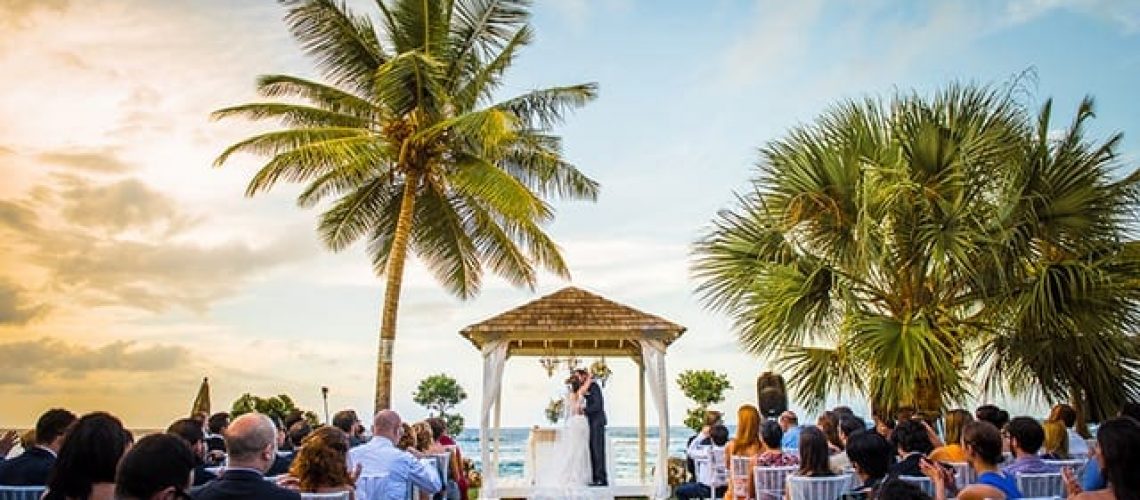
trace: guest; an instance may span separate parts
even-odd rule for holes
[[[918,485],[895,477],[884,481],[880,486],[878,490],[875,498],[883,500],[931,500],[930,495],[926,494]]]
[[[198,459],[184,439],[173,433],[154,434],[143,437],[129,450],[118,465],[115,480],[115,499],[120,500],[169,500],[189,498],[188,491],[193,480]],[[185,422],[197,429],[198,435],[202,435],[202,426],[193,419],[184,419],[175,423]],[[200,440],[199,445],[204,447]]]
[[[10,430],[0,434],[0,463],[4,462],[11,450],[19,440],[19,435],[15,430]]]
[[[874,425],[874,430],[884,438],[889,440],[895,427],[895,423],[893,419],[881,417],[877,415],[873,415]]]
[[[825,411],[817,418],[816,427],[822,431],[828,440],[830,452],[836,453],[842,450],[842,445],[839,437],[838,428],[839,424],[837,415],[830,411]]]
[[[723,425],[714,425],[701,431],[689,444],[686,454],[689,459],[694,461],[701,460],[702,467],[698,467],[698,475],[696,481],[688,482],[678,485],[674,492],[678,500],[703,499],[714,495],[719,498],[724,496],[727,490],[727,485],[717,486],[714,492],[712,487],[716,470],[711,461],[706,462],[710,457],[715,456],[717,451],[724,453],[728,438],[728,429]],[[778,425],[773,422],[768,422],[775,426],[778,430]],[[709,445],[700,444],[705,442]]]
[[[126,430],[119,419],[105,412],[95,412],[82,416],[68,432],[50,474],[43,500],[114,500],[116,466],[134,441],[131,433]]]
[[[930,460],[941,462],[951,462],[960,463],[966,460],[965,452],[961,445],[961,432],[965,425],[973,421],[972,415],[967,411],[963,409],[954,409],[947,413],[944,423],[945,427],[945,445],[932,451],[930,455]]]
[[[276,436],[275,440],[277,449],[271,465],[265,473],[266,476],[271,477],[282,475],[287,473],[294,457],[284,422],[278,416],[270,416],[270,421],[274,424],[275,428]]]
[[[927,456],[933,449],[933,445],[930,440],[928,431],[921,421],[911,419],[899,422],[893,431],[891,439],[895,444],[899,458],[898,462],[891,467],[890,474],[902,476],[915,476],[920,477],[924,475],[920,466],[921,460]]]
[[[754,496],[754,487],[751,468],[747,473],[747,484],[736,484],[736,472],[733,467],[732,456],[739,456],[753,457],[760,454],[764,450],[764,445],[761,441],[759,435],[760,414],[756,407],[747,404],[738,408],[736,437],[726,445],[725,453],[726,461],[726,469],[730,479],[725,498],[734,498],[734,489],[745,488],[749,491],[748,497]]]
[[[400,437],[396,447],[403,451],[407,451],[417,458],[421,455],[416,448],[417,438],[415,431],[408,423],[401,423],[401,428]]]
[[[1006,429],[1005,434],[1008,439],[1009,450],[1014,454],[1014,462],[1002,468],[1005,474],[1012,477],[1024,473],[1040,473],[1057,472],[1057,468],[1045,463],[1037,454],[1044,440],[1044,432],[1040,424],[1031,417],[1018,417],[1011,420]]]
[[[851,467],[851,463],[845,450],[849,435],[866,430],[866,424],[863,419],[854,415],[843,414],[840,418],[839,423],[839,437],[844,450],[837,453],[832,454],[829,460],[829,465],[833,471],[837,474],[843,473]]]
[[[962,430],[961,444],[966,453],[967,461],[977,473],[977,482],[962,489],[956,497],[961,500],[974,500],[991,499],[1000,500],[1021,498],[1021,494],[1017,486],[1016,478],[1000,471],[997,464],[1003,459],[1001,432],[989,422],[984,420],[967,423]],[[927,464],[927,475],[933,479],[944,476],[939,466]]]
[[[992,404],[979,406],[975,411],[975,416],[976,420],[985,421],[990,423],[1000,430],[1004,429],[1009,422],[1009,413]]]
[[[1107,487],[1101,490],[1082,492],[1071,470],[1065,469],[1063,473],[1069,500],[1140,500],[1140,474],[1136,473],[1137,464],[1140,464],[1140,422],[1127,417],[1117,417],[1109,420],[1101,424],[1097,432],[1097,447],[1099,452],[1095,454],[1095,461],[1107,480]]]
[[[219,451],[223,453],[226,451],[223,434],[230,422],[230,414],[223,412],[212,414],[207,421],[207,432],[205,439],[208,452]]]
[[[429,427],[432,443],[428,453],[450,453],[451,478],[445,488],[449,497],[467,499],[467,484],[462,465],[462,460],[459,448],[446,434],[446,423],[440,418],[433,417],[425,420]],[[451,444],[444,443],[445,437]]]
[[[804,427],[801,431],[799,445],[799,468],[795,473],[800,476],[817,477],[834,475],[829,466],[829,444],[826,437],[821,430],[815,427]]]
[[[304,438],[289,471],[290,478],[295,479],[297,487],[301,492],[312,493],[320,493],[349,492],[349,499],[355,499],[355,483],[360,474],[360,464],[351,474],[347,468],[347,454],[349,447],[348,435],[335,426],[324,426],[314,431]]]
[[[415,435],[415,449],[422,455],[429,455],[433,442],[430,426],[423,421],[412,424],[412,428]]]
[[[1068,450],[1069,440],[1069,436],[1066,428],[1063,422],[1056,420],[1050,420],[1041,424],[1044,432],[1044,436],[1043,451],[1040,458],[1047,460],[1066,460],[1071,457]]]
[[[346,409],[337,412],[332,419],[332,425],[340,429],[348,435],[350,446],[355,447],[365,443],[366,441],[363,436],[364,432],[364,428],[356,412],[350,409]]]
[[[64,409],[50,409],[38,418],[35,428],[35,445],[25,446],[24,452],[18,456],[0,463],[0,485],[27,486],[39,486],[47,484],[49,475],[69,428],[76,420],[76,415]]]
[[[1053,406],[1046,421],[1058,421],[1062,423],[1066,429],[1067,436],[1068,452],[1071,455],[1086,457],[1090,454],[1086,439],[1074,430],[1077,417],[1077,413],[1073,407],[1067,404],[1062,403]]]
[[[434,470],[425,466],[414,457],[396,448],[393,443],[398,442],[401,431],[401,420],[399,415],[391,410],[383,410],[375,416],[373,427],[373,436],[370,443],[349,450],[349,464],[360,464],[363,475],[375,475],[384,474],[384,478],[379,488],[379,498],[404,498],[408,485],[413,484],[425,492],[433,495],[442,489],[442,485]]]
[[[856,416],[854,412],[850,407],[841,405],[833,408],[832,411],[841,422],[844,416],[854,417]]]
[[[247,413],[233,420],[224,431],[225,446],[228,451],[228,464],[218,479],[207,484],[192,496],[197,500],[221,500],[254,498],[272,500],[300,500],[300,493],[283,488],[272,482],[264,479],[265,474],[269,469],[277,455],[277,431],[274,423],[268,416],[258,413]]]
[[[1081,479],[1081,488],[1085,491],[1091,491],[1104,489],[1108,486],[1101,469],[1098,460],[1089,460],[1084,469],[1084,473]],[[1140,404],[1130,402],[1123,405],[1118,416],[1131,418],[1140,423]]]
[[[800,464],[797,456],[785,453],[781,448],[782,445],[783,433],[780,427],[776,422],[768,420],[761,425],[761,439],[766,449],[754,460],[754,466],[775,467],[792,466]]]
[[[713,426],[723,424],[722,414],[718,411],[710,410],[705,412],[702,428],[687,440],[686,447],[692,446],[695,439],[699,446],[707,446],[711,444],[708,437],[709,429]],[[686,470],[691,478],[696,481],[696,474],[694,461],[687,457],[686,460]],[[703,441],[697,439],[701,435],[706,436]]]
[[[309,423],[303,420],[301,420],[291,424],[288,428],[287,437],[288,442],[291,444],[291,449],[295,451],[299,449],[302,443],[305,439],[313,430]]]
[[[182,419],[174,422],[167,428],[166,433],[182,438],[190,448],[195,459],[194,478],[193,486],[200,486],[211,480],[215,479],[216,475],[208,470],[206,464],[206,445],[202,428],[194,419]]]
[[[778,419],[778,422],[783,432],[782,449],[796,449],[798,446],[800,429],[797,415],[793,412],[788,410],[781,413]]]
[[[880,485],[888,474],[895,452],[889,441],[878,433],[873,431],[864,430],[855,432],[848,438],[845,451],[861,484],[843,496],[843,500],[862,500],[878,497],[877,493]]]

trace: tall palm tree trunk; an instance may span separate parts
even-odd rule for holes
[[[416,189],[420,176],[409,173],[404,186],[399,214],[386,271],[386,283],[379,341],[374,412],[391,408],[393,351],[396,328],[398,306],[402,285],[402,279],[414,212]]]

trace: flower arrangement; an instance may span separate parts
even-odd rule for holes
[[[612,375],[612,371],[608,366],[604,358],[602,358],[590,365],[590,370],[592,377],[600,383],[604,388],[608,379]]]
[[[548,404],[545,410],[545,415],[548,421],[552,424],[557,423],[562,416],[564,408],[563,409],[564,404],[562,399],[552,399]]]

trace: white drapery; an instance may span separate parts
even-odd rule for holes
[[[495,340],[485,343],[482,349],[483,363],[483,397],[481,409],[480,428],[481,460],[483,472],[483,486],[480,491],[480,498],[495,498],[495,483],[498,471],[497,452],[493,462],[491,456],[490,435],[492,408],[500,405],[503,372],[507,355],[507,342],[502,340]]]
[[[669,431],[667,404],[667,384],[664,358],[666,350],[665,344],[659,340],[640,340],[643,369],[648,383],[658,417],[659,438],[658,442],[657,459],[653,480],[654,484],[653,498],[660,499],[668,499],[671,495],[668,480],[668,453]]]

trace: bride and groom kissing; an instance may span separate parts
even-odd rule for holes
[[[607,486],[605,427],[607,423],[604,399],[601,388],[588,371],[583,369],[575,369],[566,381],[568,391],[565,399],[564,408],[567,416],[564,427],[559,437],[557,456],[564,457],[564,468],[559,482],[570,485]]]

